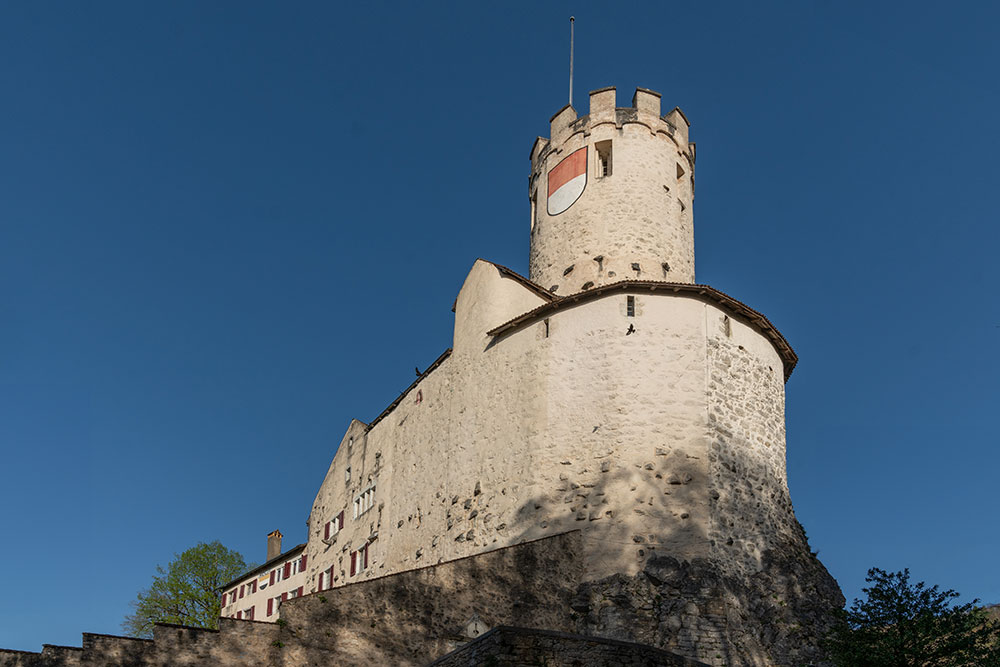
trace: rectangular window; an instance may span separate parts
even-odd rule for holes
[[[375,485],[373,485],[354,498],[354,518],[356,519],[374,506],[375,494]]]
[[[635,317],[635,296],[627,296],[627,305],[626,303],[627,315],[629,317]]]
[[[283,579],[287,579],[291,576],[292,572],[291,573],[292,563],[290,562],[285,562],[283,569]]]
[[[612,175],[612,140],[595,142],[597,178],[603,178]]]
[[[351,476],[351,468],[349,465],[345,470],[345,483],[346,483],[350,482]]]

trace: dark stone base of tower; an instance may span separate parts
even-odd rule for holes
[[[548,665],[578,664],[583,655],[599,663],[615,651],[642,665],[823,665],[818,643],[829,627],[832,609],[844,603],[838,585],[809,551],[804,537],[765,554],[765,568],[745,581],[725,577],[708,561],[681,562],[665,555],[651,558],[642,572],[632,577],[617,575],[589,582],[582,559],[582,534],[572,532],[305,596],[283,604],[279,624],[222,619],[220,631],[157,625],[153,641],[85,634],[82,648],[46,646],[41,653],[0,651],[1,667],[134,667],[201,666],[425,665],[437,660],[443,665],[515,664],[517,656],[544,655]],[[476,638],[502,625],[493,636],[473,645]]]

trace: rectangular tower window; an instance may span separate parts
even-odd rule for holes
[[[351,476],[351,468],[349,465],[345,470],[345,483],[350,482]]]
[[[635,317],[635,296],[627,296],[627,300],[626,307],[628,317]]]
[[[603,178],[612,175],[612,141],[608,140],[595,143],[597,178]]]
[[[535,229],[537,212],[537,197],[533,195],[530,201],[530,232],[533,233]]]

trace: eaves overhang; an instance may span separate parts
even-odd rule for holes
[[[496,337],[501,336],[553,313],[562,308],[598,299],[609,294],[626,292],[637,293],[643,292],[692,297],[717,305],[728,314],[737,318],[753,327],[769,340],[782,358],[785,381],[789,378],[798,360],[797,355],[784,337],[770,321],[762,314],[736,299],[708,285],[636,280],[624,280],[558,298],[537,307],[487,332],[489,336]]]
[[[259,573],[268,569],[279,562],[294,556],[303,551],[306,547],[306,543],[302,543],[271,559],[259,566],[243,574],[239,577],[215,589],[221,591],[239,583]]]

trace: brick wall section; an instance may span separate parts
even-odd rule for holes
[[[515,666],[539,664],[554,667],[587,665],[591,667],[613,666],[618,667],[704,667],[704,663],[693,661],[665,651],[644,645],[557,632],[500,626],[453,652],[432,663],[431,667],[475,667],[480,665]]]

